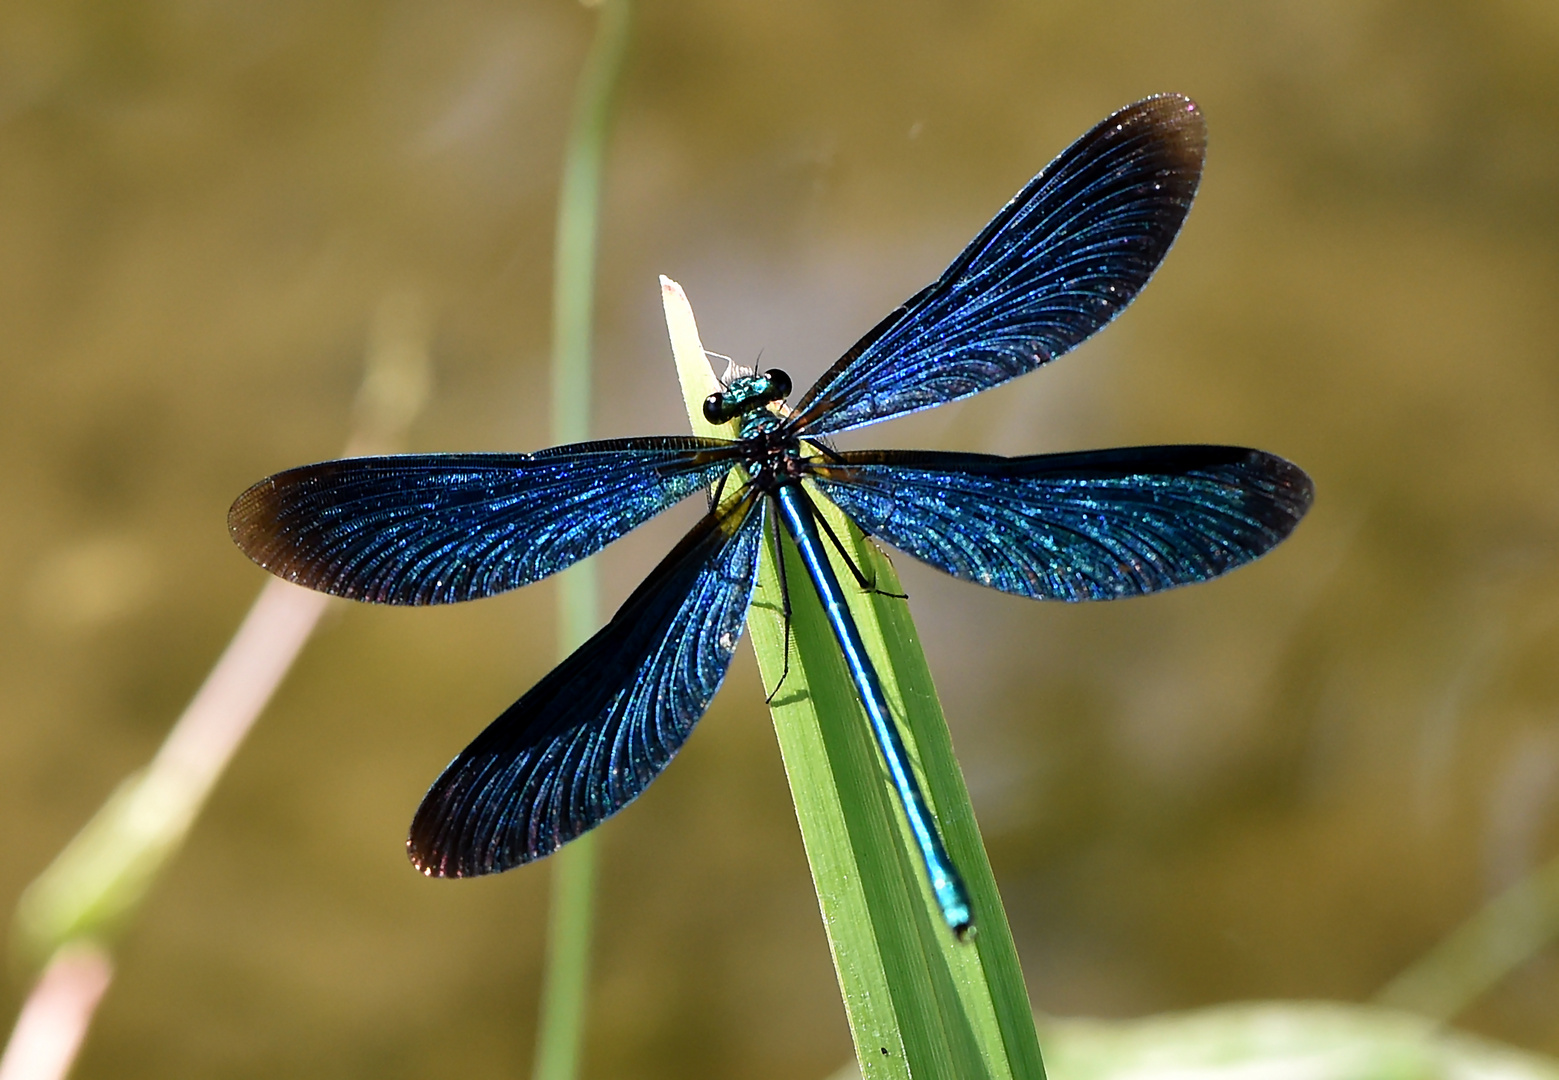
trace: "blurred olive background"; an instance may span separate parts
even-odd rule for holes
[[[659,309],[657,272],[684,283],[710,348],[811,379],[893,305],[931,278],[1032,173],[1107,112],[1156,90],[1198,99],[1212,132],[1205,182],[1178,246],[1127,316],[1054,368],[969,402],[863,432],[854,442],[1018,453],[1171,441],[1247,443],[1292,457],[1316,479],[1317,506],[1292,540],[1262,562],[1209,585],[1111,606],[1038,605],[948,580],[899,556],[1038,1009],[1118,1017],[1244,998],[1366,998],[1483,902],[1559,849],[1559,8],[1547,0],[1268,3],[640,3],[609,159],[598,297],[597,433],[610,437],[686,430]],[[417,294],[431,318],[435,394],[410,450],[536,449],[547,444],[550,245],[562,136],[594,16],[570,0],[225,3],[10,0],[0,8],[0,785],[5,909],[129,770],[147,761],[262,584],[224,531],[230,499],[264,474],[341,451],[375,312],[387,296]],[[448,610],[334,609],[131,931],[80,1077],[513,1077],[529,1071],[547,895],[545,864],[484,881],[428,882],[407,866],[401,840],[422,791],[449,756],[554,663],[553,591],[546,585]],[[641,802],[607,825],[587,1071],[593,1077],[822,1076],[850,1056],[847,1032],[756,670],[746,648],[696,737]],[[1529,962],[1462,1019],[1473,1030],[1559,1053],[1559,952]],[[689,506],[602,556],[607,605],[620,601],[691,519]],[[15,972],[0,994],[7,1026],[27,983]]]

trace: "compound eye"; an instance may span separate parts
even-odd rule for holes
[[[786,372],[780,369],[770,369],[764,373],[770,382],[772,395],[771,400],[782,401],[788,398],[792,390],[792,384],[790,378]]]
[[[719,393],[709,395],[704,401],[702,408],[705,419],[712,424],[722,423],[729,419],[724,414],[723,406],[724,402],[723,395]]]

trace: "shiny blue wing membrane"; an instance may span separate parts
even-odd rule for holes
[[[1172,244],[1189,209],[1199,181],[1206,143],[1205,121],[1193,101],[1180,95],[1159,95],[1124,108],[1089,131],[1043,170],[984,228],[940,278],[883,320],[820,378],[798,405],[792,424],[801,435],[826,435],[959,399],[1025,374],[1076,346],[1119,314],[1149,279]]]
[[[1205,124],[1193,101],[1164,94],[1121,109],[1076,142],[1019,192],[940,276],[866,334],[812,387],[776,433],[784,447],[969,396],[1032,370],[1076,346],[1120,313],[1152,275],[1172,244],[1196,193],[1205,149]],[[721,684],[742,632],[755,585],[770,487],[749,482],[741,498],[706,516],[655,569],[602,629],[487,727],[436,779],[415,814],[407,844],[412,862],[429,876],[463,877],[497,872],[543,857],[615,814],[640,794],[679,750]],[[1163,446],[1017,458],[922,451],[833,452],[801,461],[809,481],[868,532],[957,577],[1023,596],[1074,601],[1125,597],[1206,580],[1261,556],[1291,532],[1313,499],[1310,481],[1295,465],[1260,451],[1216,446]],[[587,442],[529,454],[415,455],[335,460],[279,473],[244,492],[229,510],[229,532],[249,557],[279,577],[335,595],[388,604],[439,604],[483,597],[534,582],[585,557],[774,446],[689,436]]]
[[[1314,489],[1302,470],[1274,454],[1234,447],[1185,445],[1131,448],[1015,458],[923,451],[861,451],[809,463],[817,486],[865,531],[954,576],[1022,596],[1070,601],[1116,599],[1212,579],[1267,552],[1291,532],[1310,505]]]
[[[292,582],[335,595],[378,603],[412,605],[449,603],[488,596],[539,580],[591,554],[682,499],[718,481],[735,463],[735,443],[692,437],[660,437],[573,444],[532,454],[433,454],[342,459],[296,468],[270,477],[241,494],[229,511],[229,529],[237,545],[262,567]]]
[[[626,806],[663,770],[691,732],[720,685],[742,632],[756,580],[764,514],[758,494],[752,490],[724,513],[707,515],[647,578],[603,628],[483,731],[444,771],[428,791],[412,822],[407,850],[414,864],[429,876],[462,877],[498,872],[545,856]]]

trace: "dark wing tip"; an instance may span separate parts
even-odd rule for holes
[[[487,784],[472,773],[469,748],[446,769],[425,795],[414,816],[406,842],[407,856],[417,870],[429,878],[469,878],[501,873],[550,854],[558,845],[540,844],[535,851],[514,843],[505,814],[494,810]]]
[[[418,837],[415,831],[406,840],[407,854],[413,866],[426,877],[454,879],[477,876],[490,871],[479,869],[468,869],[457,859],[452,858],[447,854],[428,849],[423,846],[424,840]]]
[[[469,858],[469,852],[444,850],[440,848],[437,836],[428,836],[425,829],[418,827],[425,825],[420,808],[406,843],[408,857],[414,867],[426,877],[452,879],[473,877],[500,872],[519,864],[493,865]]]
[[[263,568],[281,573],[274,565],[276,548],[282,532],[280,518],[283,501],[277,490],[278,476],[271,476],[253,485],[242,493],[232,504],[227,515],[228,531],[234,543],[250,558]]]
[[[1167,93],[1150,96],[1123,108],[1101,123],[1101,128],[1143,125],[1153,130],[1164,147],[1176,158],[1181,166],[1199,171],[1205,155],[1208,134],[1205,119],[1197,103],[1183,94]]]
[[[335,462],[325,462],[277,473],[251,486],[234,501],[227,515],[228,531],[235,545],[257,565],[275,575],[295,584],[331,594],[357,599],[362,593],[349,581],[340,581],[331,576],[328,565],[322,563],[308,548],[296,526],[299,504]]]
[[[365,457],[328,460],[279,472],[251,486],[236,499],[228,511],[228,529],[233,542],[259,567],[293,584],[346,599],[384,604],[419,605],[471,598],[465,595],[447,596],[423,585],[422,579],[396,573],[397,567],[379,551],[376,558],[361,559],[366,538],[373,538],[373,530],[362,525],[370,510],[353,505],[347,489],[374,475],[374,469],[386,459]],[[332,520],[332,512],[351,510],[343,519]]]
[[[1199,185],[1207,144],[1207,129],[1204,116],[1195,102],[1185,95],[1171,93],[1151,96],[1127,106],[1107,118],[1080,140],[1080,144],[1106,143],[1139,146],[1134,155],[1138,163],[1163,191],[1183,205],[1167,232],[1165,250],[1177,233]]]
[[[460,842],[461,831],[452,819],[450,792],[443,786],[448,773],[438,779],[424,797],[414,816],[406,843],[408,857],[418,871],[430,878],[463,878],[496,872],[509,867],[484,865],[482,860],[474,859],[468,845]]]
[[[272,481],[267,478],[245,490],[230,506],[227,516],[228,529],[235,543],[241,548],[246,550],[258,526],[263,525],[265,519],[266,491]]]
[[[1282,536],[1287,536],[1308,511],[1314,500],[1315,490],[1313,481],[1303,469],[1286,459],[1263,452],[1257,452],[1264,460],[1264,465],[1274,487],[1274,503],[1279,505],[1288,525],[1282,532]]]
[[[420,849],[414,837],[408,837],[406,844],[408,858],[417,871],[430,878],[458,877],[463,876],[457,873],[446,873],[442,860],[431,856],[431,854]]]
[[[1245,450],[1240,472],[1246,474],[1242,485],[1245,489],[1244,510],[1262,530],[1248,539],[1253,543],[1249,559],[1259,558],[1289,537],[1308,511],[1314,500],[1314,484],[1308,474],[1295,464],[1279,456],[1259,450]]]

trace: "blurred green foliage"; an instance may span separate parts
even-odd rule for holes
[[[1053,1080],[1119,1080],[1147,1075],[1213,1078],[1282,1077],[1292,1080],[1439,1080],[1476,1075],[1504,1077],[1508,1080],[1557,1080],[1559,1062],[1444,1029],[1421,1016],[1384,1009],[1311,1002],[1223,1006],[1128,1021],[1050,1019],[1041,1022]]]
[[[1191,93],[1207,113],[1212,141],[1200,200],[1162,272],[1122,321],[1052,369],[971,402],[871,431],[871,442],[1014,453],[1165,440],[1249,443],[1292,457],[1317,479],[1318,505],[1290,544],[1226,581],[1138,602],[1077,608],[1031,604],[947,580],[898,558],[1038,1007],[1050,1013],[1127,1016],[1249,997],[1367,998],[1481,904],[1559,850],[1559,305],[1559,13],[1537,0],[1369,3],[642,6],[604,193],[594,430],[604,436],[683,430],[654,277],[669,272],[695,296],[708,347],[787,368],[802,386],[887,310],[932,277],[1028,175],[1110,109],[1159,89]],[[131,769],[145,762],[249,605],[261,575],[228,544],[222,518],[231,497],[268,471],[335,454],[349,422],[365,334],[380,296],[407,286],[429,297],[438,385],[412,449],[534,449],[546,443],[550,252],[561,142],[593,16],[572,3],[65,4],[15,0],[0,9],[0,493],[0,804],[11,838],[0,885],[7,906]],[[529,1060],[545,911],[544,868],[473,883],[429,882],[407,868],[400,843],[416,801],[443,761],[553,664],[553,592],[547,586],[445,612],[344,609],[313,642],[128,939],[80,1076],[510,1076]],[[699,734],[643,801],[602,830],[601,929],[586,1076],[824,1075],[849,1056],[849,1040],[755,669],[745,650]],[[1559,966],[1550,950],[1495,987],[1461,1021],[1480,1032],[1555,1054]],[[603,601],[622,598],[688,520],[684,515],[616,545],[603,559]]]

